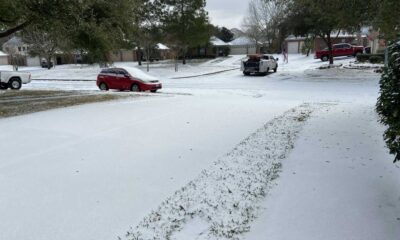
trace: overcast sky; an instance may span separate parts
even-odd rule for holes
[[[207,4],[206,9],[208,10],[210,18],[212,24],[222,26],[229,28],[240,28],[243,18],[247,11],[249,0],[206,0]]]

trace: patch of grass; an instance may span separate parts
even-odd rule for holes
[[[37,90],[22,90],[18,91],[8,90],[6,91],[1,91],[0,97],[0,101],[1,100],[5,98],[16,97],[33,97],[48,96],[65,95],[69,94],[70,95],[75,94],[76,96],[77,92],[71,91],[57,91]]]
[[[0,95],[0,119],[3,118],[21,115],[37,112],[53,109],[79,105],[91,103],[108,101],[126,98],[136,96],[131,94],[121,95],[123,94],[99,94],[89,95],[82,93],[71,91],[8,91]],[[1,102],[3,100],[8,102]]]

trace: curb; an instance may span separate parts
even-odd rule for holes
[[[180,79],[193,78],[205,76],[214,75],[221,73],[228,72],[228,71],[232,71],[240,69],[241,68],[235,68],[231,69],[223,70],[220,71],[208,73],[197,75],[186,76],[180,77],[174,77],[169,79]]]

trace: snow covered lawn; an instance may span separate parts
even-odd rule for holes
[[[257,215],[258,202],[265,197],[269,187],[271,187],[272,181],[277,178],[282,164],[281,160],[286,158],[293,147],[297,136],[305,122],[310,116],[314,109],[318,109],[318,106],[312,106],[305,104],[288,112],[266,124],[240,143],[231,151],[212,164],[209,169],[202,171],[201,175],[190,182],[166,200],[127,235],[128,239],[223,239],[236,238],[250,229],[250,224]],[[191,226],[192,222],[201,223],[200,228],[195,229]]]

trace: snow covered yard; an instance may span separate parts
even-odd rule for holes
[[[239,70],[204,76],[199,75],[238,67],[241,56],[195,64],[178,73],[165,66],[154,66],[151,73],[161,78],[164,89],[151,97],[119,100],[54,110],[0,120],[0,141],[7,143],[0,156],[0,239],[48,239],[63,240],[100,239],[168,239],[252,239],[381,239],[396,240],[398,235],[400,196],[395,190],[400,188],[399,169],[393,165],[382,140],[383,127],[378,124],[374,108],[378,92],[378,75],[369,70],[340,69],[316,70],[322,63],[318,60],[298,55],[289,57],[289,64],[280,64],[279,72],[265,77],[244,77]],[[93,81],[35,81],[26,89],[92,91],[98,90]],[[99,68],[89,67],[85,71],[72,67],[71,71],[58,68],[51,72],[37,71],[36,75],[45,78],[94,79]],[[351,57],[336,60],[342,64],[349,64]],[[182,79],[177,77],[197,76]]]

